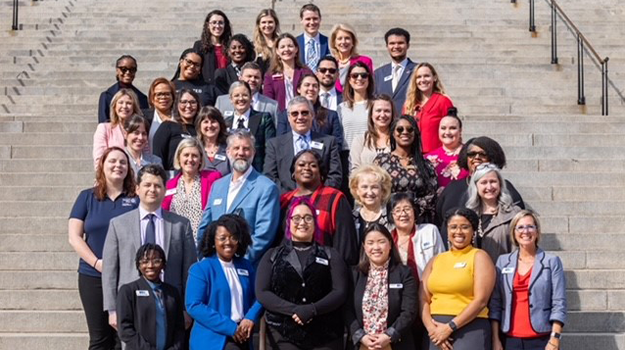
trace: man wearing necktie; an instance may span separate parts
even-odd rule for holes
[[[151,164],[142,168],[138,173],[138,183],[136,187],[136,192],[140,200],[139,208],[117,217],[111,220],[103,249],[103,262],[102,281],[104,310],[109,312],[109,322],[113,328],[117,328],[116,301],[118,290],[122,285],[132,282],[137,278],[135,255],[136,251],[144,244],[149,243],[159,245],[164,251],[167,256],[167,267],[161,274],[162,280],[177,288],[180,295],[184,295],[188,270],[191,265],[197,261],[196,252],[191,226],[188,219],[173,213],[166,211],[161,208],[165,193],[166,171],[159,165]],[[185,319],[187,327],[191,325],[191,320],[185,313]]]
[[[319,33],[320,24],[321,22],[321,13],[319,8],[315,4],[309,3],[300,8],[300,16],[301,22],[304,32],[297,37],[298,46],[300,47],[299,54],[300,60],[314,72],[316,72],[317,66],[319,59],[330,54],[327,36]]]
[[[321,134],[311,130],[315,116],[313,107],[310,101],[302,96],[297,96],[290,101],[287,107],[287,117],[292,131],[269,140],[267,144],[264,166],[264,173],[267,177],[275,182],[282,193],[294,190],[296,185],[291,175],[292,164],[295,154],[302,150],[311,149],[319,153],[328,172],[325,185],[337,188],[341,186],[342,174],[338,145],[334,136]]]
[[[334,57],[330,56],[325,56],[320,59],[315,73],[320,83],[320,93],[319,91],[321,105],[329,110],[336,111],[338,106],[342,101],[342,94],[336,90],[336,81],[339,76],[339,72],[338,63]]]

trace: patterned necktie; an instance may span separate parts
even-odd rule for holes
[[[149,214],[147,215],[148,219],[148,223],[146,229],[145,236],[145,240],[144,244],[147,243],[156,244],[155,239],[155,224],[154,219],[155,215],[153,214]]]
[[[317,64],[318,60],[318,55],[315,41],[311,39],[311,40],[308,41],[307,45],[307,49],[306,62],[308,66],[311,70],[316,71]]]
[[[325,92],[321,94],[322,98],[321,101],[321,105],[325,108],[329,109],[329,102],[330,94],[329,92]]]
[[[297,141],[297,143],[298,149],[296,153],[301,151],[304,150],[308,150],[309,148],[308,142],[305,136],[304,135],[300,135]]]
[[[245,129],[244,119],[243,117],[239,117],[237,125],[237,129]]]

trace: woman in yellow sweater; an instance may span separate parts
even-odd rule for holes
[[[495,284],[495,269],[491,259],[485,251],[473,247],[472,242],[480,220],[474,212],[466,208],[456,208],[447,213],[446,221],[450,251],[441,254],[430,260],[424,271],[420,291],[420,302],[422,319],[430,339],[429,350],[491,350],[491,330],[488,318],[488,301]]]

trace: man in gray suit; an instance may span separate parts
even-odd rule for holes
[[[161,209],[161,204],[165,196],[166,171],[159,165],[153,164],[143,167],[138,173],[138,182],[136,190],[140,200],[139,208],[119,216],[111,220],[103,250],[103,261],[102,282],[104,310],[109,312],[109,323],[117,330],[116,303],[118,289],[123,285],[136,280],[138,276],[135,264],[135,258],[138,248],[147,243],[154,243],[160,245],[166,253],[167,265],[161,275],[161,279],[177,288],[183,298],[189,268],[197,259],[196,251],[190,221],[183,217]],[[185,323],[189,326],[191,322],[190,318],[185,312]]]
[[[274,100],[261,94],[260,90],[262,82],[262,72],[260,67],[255,62],[247,62],[242,66],[241,71],[240,80],[248,83],[252,91],[252,109],[258,112],[265,112],[270,114],[274,123],[274,127],[277,127],[277,115],[278,103]],[[221,95],[216,99],[215,107],[220,110],[225,119],[234,115],[234,109],[229,95]]]

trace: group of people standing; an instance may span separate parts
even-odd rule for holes
[[[252,41],[243,34],[234,34],[226,14],[216,9],[207,15],[200,40],[182,53],[173,79],[155,78],[146,96],[131,84],[137,71],[137,60],[125,54],[116,61],[117,83],[102,94],[93,152],[96,179],[94,187],[80,192],[69,218],[69,240],[79,256],[79,290],[90,334],[90,349],[113,349],[123,342],[127,349],[251,349],[258,329],[261,343],[273,349],[558,349],[566,314],[565,283],[561,260],[537,247],[541,233],[538,215],[528,210],[516,188],[500,173],[507,163],[504,151],[496,141],[484,136],[462,142],[462,123],[433,65],[409,59],[410,33],[400,28],[389,29],[384,38],[392,62],[373,70],[373,60],[358,53],[356,31],[347,24],[336,24],[328,38],[320,33],[321,10],[313,4],[305,4],[299,13],[304,33],[296,37],[282,32],[276,12],[267,8],[258,15]]]

